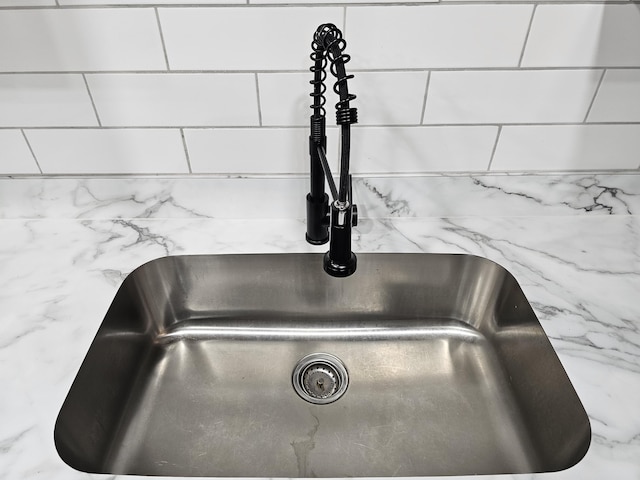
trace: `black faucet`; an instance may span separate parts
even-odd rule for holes
[[[357,97],[349,93],[347,83],[354,76],[346,74],[345,65],[350,59],[349,55],[344,53],[346,43],[341,32],[335,25],[328,23],[319,26],[313,37],[311,58],[314,63],[310,69],[314,76],[312,81],[313,114],[310,118],[311,133],[309,140],[310,166],[310,192],[307,196],[307,224],[306,241],[314,245],[321,245],[330,242],[329,250],[324,257],[324,270],[329,274],[336,277],[347,277],[355,272],[358,258],[351,250],[351,238],[352,226],[357,226],[357,207],[353,204],[352,191],[352,180],[349,171],[350,147],[350,125],[357,122],[357,109],[350,106],[350,102]],[[326,112],[324,107],[326,87],[324,83],[327,76],[326,70],[327,62],[331,63],[330,70],[336,79],[333,89],[339,96],[339,101],[336,105],[336,122],[341,128],[341,148],[339,189],[335,184],[326,156]],[[325,177],[332,193],[332,201],[329,207],[329,198],[325,191]]]

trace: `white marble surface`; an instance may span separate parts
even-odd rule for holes
[[[77,472],[64,464],[55,452],[53,432],[56,416],[83,358],[122,279],[138,265],[160,256],[178,254],[324,251],[305,244],[302,214],[305,182],[299,179],[190,179],[124,178],[116,179],[0,179],[0,298],[2,334],[0,343],[0,479],[67,479],[114,478]],[[591,447],[584,460],[567,471],[551,474],[485,477],[490,478],[597,480],[607,478],[640,480],[640,200],[640,175],[413,177],[357,179],[358,206],[366,213],[354,235],[355,252],[465,252],[485,256],[505,266],[518,280],[552,342],[589,415],[593,432]]]
[[[304,198],[308,190],[308,179],[295,177],[269,178],[146,177],[94,178],[28,178],[0,180],[0,218],[63,218],[86,219],[135,218],[228,218],[232,219],[303,218],[305,214]],[[487,175],[376,177],[354,178],[354,197],[362,215],[371,218],[501,216],[552,216],[591,214],[640,214],[640,182],[637,174],[587,175]]]

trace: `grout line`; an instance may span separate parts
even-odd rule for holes
[[[369,7],[403,7],[407,6],[422,7],[433,7],[453,5],[520,5],[524,4],[531,5],[532,0],[513,0],[509,1],[499,0],[437,0],[425,1],[400,0],[396,1],[376,2],[366,2],[348,5],[350,8]],[[317,3],[310,1],[303,3],[276,3],[254,4],[247,0],[246,3],[222,3],[218,4],[190,3],[172,3],[162,4],[162,8],[215,8],[219,9],[228,8],[280,8],[303,7],[321,8],[345,6],[345,1],[336,0],[328,3]],[[536,0],[536,4],[547,5],[620,5],[639,4],[640,0]],[[91,5],[62,5],[56,0],[55,6],[61,9],[103,9],[150,8],[150,3],[137,3],[133,1],[128,4],[111,4],[105,0],[105,4]],[[43,5],[23,6],[16,5],[12,6],[1,6],[0,10],[39,10],[52,9],[51,5]]]
[[[26,128],[30,130],[119,130],[159,130],[178,129],[182,128],[189,129],[259,129],[300,129],[309,128],[308,126],[300,125],[291,125],[287,126],[271,125],[260,126],[256,125],[155,125],[151,126],[135,125],[109,125],[100,127],[96,126],[33,126],[26,125],[22,126],[0,126],[0,131],[5,130],[17,130],[22,128]],[[327,129],[337,129],[338,127],[334,125],[327,125]]]
[[[591,112],[592,108],[594,104],[604,79],[607,69],[604,69],[600,77],[599,81],[595,90],[593,96],[589,105],[583,121],[583,123],[587,123],[587,120]]]
[[[533,7],[530,20],[528,26],[523,44],[522,50],[519,59],[518,63],[518,67],[521,67],[525,52],[528,42],[532,27],[538,4],[535,4]]]
[[[44,173],[38,161],[34,151],[26,135],[26,133],[23,128],[21,131],[22,135],[33,158],[40,173],[40,174]]]
[[[423,100],[421,115],[420,120],[420,125],[424,124],[424,119],[426,111],[427,98],[430,84],[431,76],[432,73],[429,71],[427,75],[425,90]]]
[[[94,130],[98,129],[105,130],[161,130],[185,128],[190,129],[234,129],[239,130],[262,129],[266,130],[271,129],[275,130],[282,129],[304,129],[309,127],[304,125],[177,125],[155,125],[151,126],[135,125],[85,126],[33,126],[24,125],[20,126],[0,126],[0,130],[14,130],[24,128],[31,130]],[[447,127],[456,128],[460,127],[471,128],[478,128],[496,126],[541,127],[586,126],[581,122],[558,122],[546,123],[542,122],[534,123],[504,123],[500,124],[494,123],[460,123],[394,124],[358,124],[352,125],[352,129],[385,128],[430,128]],[[611,122],[602,121],[598,122],[589,122],[589,126],[640,126],[640,122],[625,122],[621,121]],[[327,129],[338,129],[337,125],[327,125]]]
[[[160,37],[163,54],[167,71],[171,71],[170,67],[163,32],[158,9],[157,7],[154,7],[154,10],[157,24]]]
[[[533,71],[600,71],[605,68],[618,71],[633,70],[640,70],[640,65],[636,66],[618,66],[614,67],[596,66],[573,66],[525,67],[519,68],[514,66],[504,67],[427,67],[381,68],[349,68],[350,72],[365,73],[375,73],[398,72],[404,73],[413,72],[458,72]],[[300,73],[308,73],[308,69],[275,69],[271,70],[259,69],[248,69],[244,70],[232,69],[173,69],[168,72],[164,70],[62,70],[14,71],[0,72],[0,76],[5,75],[34,75],[45,74],[54,75],[77,74],[102,74],[106,75],[133,74],[149,75],[166,73],[199,74],[244,74],[263,73],[267,74]]]
[[[257,103],[258,117],[258,124],[261,128],[263,125],[262,114],[261,105],[261,101],[258,74],[254,73],[255,82],[256,94]]]
[[[103,127],[102,126],[101,120],[98,113],[97,108],[95,103],[85,74],[82,74],[82,78],[83,78],[90,101],[93,108],[94,113],[99,127]]]
[[[0,180],[40,178],[51,179],[100,178],[108,179],[131,178],[191,179],[198,178],[221,180],[248,180],[285,179],[304,180],[308,181],[308,174],[292,173],[197,173],[190,174],[184,173],[114,173],[96,173],[90,174],[86,173],[8,174],[0,173]],[[393,178],[428,177],[458,177],[481,176],[531,176],[544,177],[606,175],[628,175],[636,177],[640,174],[636,168],[619,169],[531,170],[506,170],[492,171],[480,170],[458,171],[436,171],[394,172],[370,172],[354,173],[353,178]]]
[[[189,174],[193,174],[188,148],[183,128],[180,128],[180,133],[182,141],[186,159],[188,167]]]
[[[487,171],[490,171],[491,169],[497,148],[503,125],[499,125],[498,127],[498,131],[497,131],[495,143],[494,143],[490,158],[489,165],[488,163]]]

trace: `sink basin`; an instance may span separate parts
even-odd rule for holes
[[[278,254],[268,255],[167,256],[141,266],[125,279],[108,311],[62,407],[55,428],[55,443],[62,460],[75,469],[96,473],[179,476],[342,477],[461,475],[559,471],[575,465],[586,453],[591,437],[588,417],[552,347],[517,282],[504,268],[483,258],[466,255],[408,254],[358,254],[359,269],[353,276],[337,280],[322,271],[322,254]]]

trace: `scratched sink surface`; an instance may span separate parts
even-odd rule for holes
[[[359,269],[353,276],[337,280],[322,271],[322,254],[169,256],[143,265],[125,279],[105,317],[60,412],[55,429],[55,444],[64,462],[79,470],[97,473],[180,476],[338,477],[411,476],[518,473],[558,471],[576,464],[585,454],[590,442],[590,426],[585,411],[535,315],[514,278],[503,268],[483,258],[464,255],[407,254],[359,254]],[[345,381],[344,395],[325,404],[311,403],[295,390],[293,373],[302,358],[318,353],[333,355],[343,364],[348,381],[320,368],[301,381],[322,393],[337,381]]]

